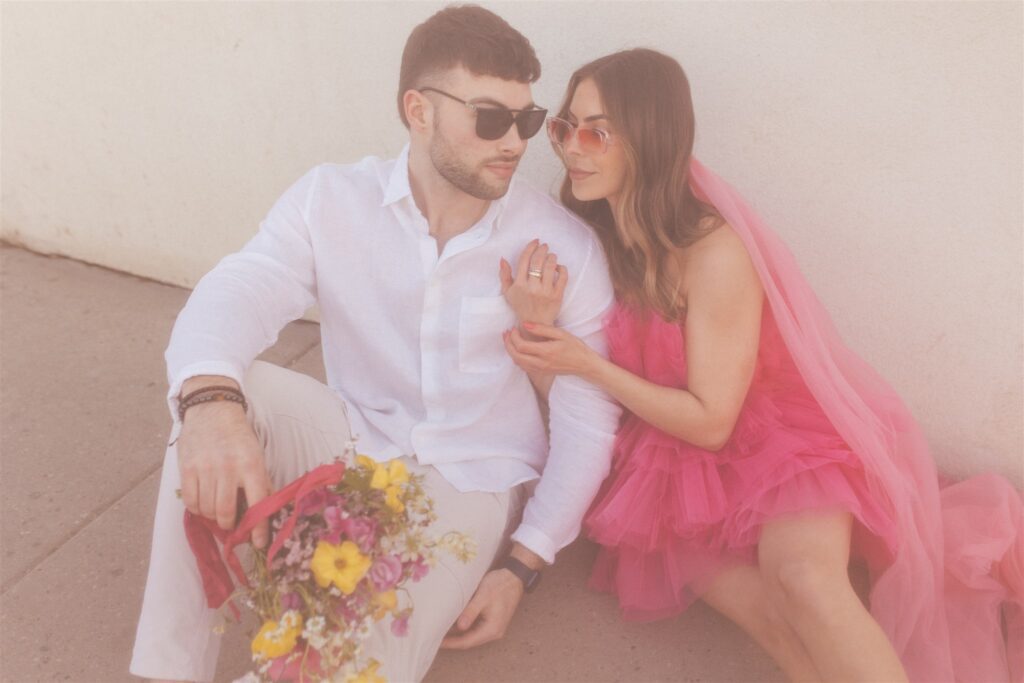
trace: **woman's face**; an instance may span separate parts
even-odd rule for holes
[[[568,136],[562,145],[562,159],[570,179],[573,196],[580,201],[590,201],[604,198],[608,200],[613,208],[624,186],[626,173],[626,159],[623,139],[617,134],[614,126],[604,113],[601,97],[594,79],[587,78],[580,82],[573,95],[567,116],[570,123],[579,128],[593,128],[602,130],[608,134],[606,151],[582,149],[576,134]]]

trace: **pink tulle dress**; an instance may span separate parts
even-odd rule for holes
[[[625,620],[651,620],[677,615],[700,595],[717,572],[731,563],[756,563],[756,548],[764,522],[794,512],[843,510],[854,514],[853,553],[878,568],[892,559],[898,536],[892,517],[869,489],[860,459],[840,437],[802,381],[766,305],[763,314],[757,362],[752,382],[731,436],[721,451],[709,451],[674,437],[627,413],[616,438],[612,469],[585,520],[586,532],[601,546],[590,584],[592,588],[616,594]],[[653,313],[643,314],[617,303],[605,321],[611,361],[655,384],[683,389],[688,385],[683,327]]]
[[[764,522],[785,514],[804,511],[846,510],[855,517],[851,553],[867,561],[871,582],[869,607],[915,683],[957,682],[1024,683],[1024,499],[1006,478],[987,472],[941,486],[926,438],[915,419],[886,380],[846,346],[784,243],[729,183],[691,156],[688,182],[697,197],[713,205],[743,241],[764,289],[765,301],[755,375],[732,435],[718,453],[695,447],[626,414],[617,437],[611,471],[584,520],[585,531],[602,546],[590,586],[617,594],[626,619],[653,619],[677,614],[698,597],[718,571],[730,563],[756,563],[756,549]],[[657,384],[681,388],[687,385],[684,327],[616,305],[605,320],[612,360]]]

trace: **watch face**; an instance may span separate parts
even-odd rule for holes
[[[531,591],[535,588],[538,583],[540,579],[540,572],[535,570],[528,570],[527,580],[524,582],[526,591]]]
[[[510,571],[518,577],[523,583],[525,590],[529,592],[535,587],[540,578],[540,572],[531,569],[514,558],[509,557],[505,561],[502,566]]]

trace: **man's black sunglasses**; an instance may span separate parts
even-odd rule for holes
[[[514,123],[521,139],[525,140],[534,136],[543,125],[548,111],[542,108],[522,109],[511,109],[499,106],[484,106],[465,101],[451,94],[432,87],[418,88],[422,92],[435,92],[456,101],[473,110],[476,115],[476,135],[485,140],[496,140],[502,138]]]

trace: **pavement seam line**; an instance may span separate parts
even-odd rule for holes
[[[304,356],[312,350],[321,344],[321,340],[318,339],[308,347],[299,353],[294,357],[287,361],[285,367],[290,369]]]
[[[126,491],[106,504],[102,504],[86,515],[79,528],[73,530],[66,536],[60,540],[47,552],[35,562],[28,567],[15,574],[0,590],[0,596],[5,595],[30,573],[59,551],[63,547],[84,531],[100,516],[123,500],[148,478],[163,467],[163,461],[146,471],[144,475],[131,482]]]
[[[12,576],[0,590],[0,596],[5,595],[30,573],[91,525],[98,517],[124,499],[152,474],[163,467],[163,463],[161,462],[130,483],[125,493],[96,508],[84,517],[80,527],[68,533],[68,535],[61,539],[34,563]],[[321,344],[319,338],[286,362],[286,367],[291,368],[305,355]]]

